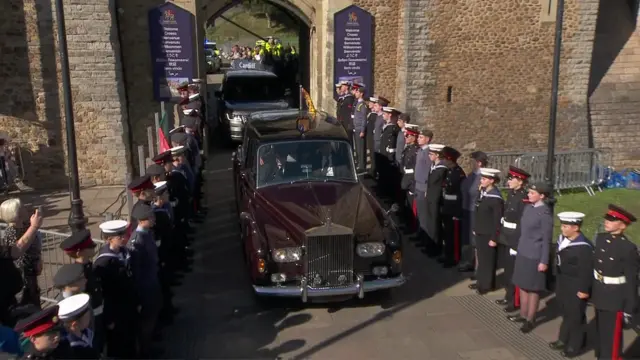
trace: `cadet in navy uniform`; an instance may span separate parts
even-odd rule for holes
[[[29,339],[29,348],[25,351],[24,359],[35,360],[47,360],[66,359],[69,355],[69,349],[68,342],[61,338],[61,327],[58,318],[58,306],[54,305],[38,312],[28,317],[18,321],[14,329],[16,332],[21,334],[24,338]]]
[[[175,169],[184,175],[187,181],[190,199],[194,195],[195,187],[195,183],[196,179],[185,156],[187,150],[185,147],[180,145],[181,146],[176,146],[170,149],[172,157],[173,165]]]
[[[60,248],[78,264],[82,264],[86,281],[85,292],[91,296],[91,305],[93,312],[94,347],[101,352],[104,347],[104,341],[105,331],[103,319],[103,302],[102,287],[99,278],[93,273],[93,259],[96,253],[95,249],[97,245],[93,240],[89,230],[83,230],[73,234],[61,242]]]
[[[132,266],[135,283],[142,308],[140,313],[139,336],[139,343],[141,355],[146,358],[150,356],[153,335],[157,322],[159,313],[162,307],[162,292],[158,275],[159,271],[158,249],[152,229],[155,224],[155,218],[153,210],[148,204],[142,204],[132,212],[132,216],[138,220],[138,224],[128,244],[132,259]]]
[[[505,293],[504,299],[496,300],[496,304],[506,306],[504,311],[509,312],[516,311],[519,307],[519,288],[513,285],[511,278],[512,278],[520,233],[520,222],[524,208],[528,201],[527,191],[524,189],[530,174],[523,170],[510,165],[507,181],[509,189],[505,205],[502,227],[498,241],[498,257],[504,268],[504,272],[503,276],[506,282]]]
[[[469,289],[475,289],[478,294],[483,295],[495,288],[496,266],[496,253],[497,241],[501,226],[501,221],[503,214],[503,200],[500,192],[497,187],[500,171],[496,169],[488,168],[480,168],[480,181],[481,189],[476,204],[474,228],[473,231],[476,239],[477,257],[478,264],[476,272],[476,283],[469,285]]]
[[[373,159],[375,147],[374,146],[374,129],[378,114],[376,113],[374,109],[376,105],[377,98],[375,95],[368,98],[367,101],[368,108],[367,117],[366,135],[365,135],[367,151],[370,158],[370,163],[369,176],[375,176],[375,163]]]
[[[367,113],[368,111],[367,106],[364,100],[365,89],[363,85],[359,84],[353,84],[356,101],[354,108],[352,123],[351,128],[347,126],[347,130],[352,134],[353,142],[357,157],[357,172],[361,173],[366,171],[366,139]]]
[[[350,92],[350,83],[347,81],[342,81],[335,85],[338,89],[339,95],[337,103],[337,119],[347,128],[346,124],[351,123],[352,119],[353,111],[353,107],[355,102],[355,98]]]
[[[623,340],[622,331],[624,322],[630,323],[631,314],[635,313],[638,297],[637,279],[638,275],[638,254],[636,245],[623,233],[629,225],[636,221],[636,217],[623,208],[610,204],[605,217],[604,226],[605,232],[598,234],[595,241],[594,266],[591,301],[596,311],[596,327],[597,337],[595,347],[597,359],[620,359],[623,347]]]
[[[525,206],[520,223],[521,230],[512,280],[513,284],[520,289],[520,314],[508,316],[509,320],[522,323],[521,332],[527,333],[533,330],[540,300],[540,293],[546,289],[546,272],[548,271],[549,255],[553,225],[552,211],[546,203],[551,193],[551,188],[544,182],[530,185],[528,192],[529,205]]]
[[[135,179],[128,185],[128,189],[133,193],[133,197],[137,199],[132,208],[130,230],[129,228],[130,233],[134,231],[137,226],[137,219],[134,215],[135,211],[139,206],[144,205],[150,205],[155,195],[154,191],[154,187],[152,182],[150,176],[146,175],[145,176],[139,177]]]
[[[169,193],[171,204],[174,209],[174,220],[177,227],[181,227],[186,221],[188,213],[189,189],[187,179],[183,173],[176,169],[173,163],[172,155],[170,149],[154,157],[153,161],[164,168],[164,176],[158,176],[157,181],[167,181],[167,185]]]
[[[456,149],[446,146],[440,151],[443,159],[442,164],[446,166],[447,170],[443,186],[443,196],[441,212],[443,229],[444,251],[442,261],[444,267],[447,268],[457,265],[460,259],[461,253],[461,243],[460,239],[461,231],[461,227],[460,220],[462,216],[462,202],[461,185],[466,177],[464,170],[458,165],[457,161],[461,154]]]
[[[577,212],[562,212],[557,215],[561,223],[562,234],[559,238],[557,244],[557,279],[556,296],[562,316],[562,320],[557,341],[550,343],[550,347],[555,350],[561,350],[564,357],[574,357],[579,355],[586,341],[586,313],[587,301],[591,288],[593,276],[593,247],[590,241],[581,233],[580,228],[585,214]]]
[[[428,179],[426,198],[427,204],[427,224],[426,228],[428,239],[426,246],[423,250],[429,257],[437,257],[442,254],[441,230],[442,224],[440,214],[443,196],[443,185],[448,169],[441,161],[440,153],[445,146],[441,144],[430,144],[428,148],[428,154],[432,165]]]
[[[65,327],[64,335],[69,344],[70,350],[67,359],[100,359],[101,355],[101,351],[94,346],[94,334],[90,327],[91,316],[90,295],[82,293],[61,300],[58,304],[58,317]]]
[[[106,332],[107,356],[111,358],[132,358],[136,356],[136,326],[140,308],[138,294],[134,282],[131,266],[131,258],[130,253],[126,247],[127,237],[126,238],[127,222],[123,220],[114,220],[101,223],[102,238],[105,244],[101,249],[94,263],[94,272],[100,279],[103,289],[104,303],[104,322],[107,329]]]
[[[406,144],[405,131],[406,125],[410,122],[410,118],[409,114],[402,113],[398,115],[397,124],[400,130],[396,139],[396,150],[394,160],[395,177],[393,179],[393,185],[395,188],[396,198],[396,202],[400,207],[405,208],[405,193],[401,187],[401,183],[403,175],[403,165],[402,160],[403,154]]]
[[[433,133],[427,129],[421,127],[417,142],[420,148],[417,153],[414,171],[415,204],[419,227],[417,233],[416,240],[421,242],[425,247],[428,243],[427,229],[428,219],[427,201],[426,199],[428,180],[432,164],[428,154],[428,149]]]
[[[381,140],[382,136],[383,128],[385,124],[385,120],[383,114],[383,108],[389,105],[390,101],[385,98],[378,95],[376,103],[373,108],[374,111],[377,115],[374,125],[373,132],[374,152],[372,154],[372,168],[376,170],[372,172],[373,177],[379,176],[381,171],[380,165],[384,160],[384,156],[382,155],[382,151]]]
[[[398,201],[402,205],[404,202],[405,213],[411,227],[410,231],[415,231],[417,223],[416,212],[414,199],[415,187],[414,172],[418,150],[417,140],[419,133],[419,129],[417,125],[406,124],[405,128],[406,146],[402,152],[401,161],[402,177],[400,186],[403,194],[403,201]]]
[[[383,115],[385,122],[382,131],[380,142],[380,163],[378,164],[379,182],[379,191],[381,195],[385,195],[391,197],[395,194],[395,190],[394,180],[397,176],[397,168],[395,165],[395,159],[397,138],[401,130],[397,125],[397,117],[401,112],[392,107],[383,107]]]
[[[488,161],[487,155],[481,151],[475,151],[470,155],[471,159],[472,171],[462,184],[463,207],[462,228],[463,258],[467,258],[465,262],[459,266],[458,271],[463,272],[472,272],[476,270],[477,264],[475,245],[475,237],[473,233],[476,205],[476,200],[478,199],[480,190],[480,168],[487,167]]]

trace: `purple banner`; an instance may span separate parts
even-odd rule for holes
[[[372,94],[373,61],[373,16],[365,10],[355,5],[352,5],[334,14],[334,84],[343,81],[350,81],[364,84],[366,87],[367,94]],[[334,99],[337,99],[337,95],[334,91]]]
[[[189,12],[172,3],[168,2],[149,11],[148,15],[153,74],[154,97],[158,101],[177,101],[179,97],[178,86],[184,82],[190,82],[195,76],[194,71],[196,67],[194,41],[194,16]]]

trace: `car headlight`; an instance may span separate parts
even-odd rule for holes
[[[361,257],[375,257],[384,254],[385,248],[385,244],[381,242],[370,242],[366,243],[358,244],[356,248],[357,254]]]
[[[272,256],[275,262],[280,263],[284,263],[295,262],[300,260],[302,256],[302,249],[298,247],[293,247],[291,248],[286,248],[276,249],[272,250]]]

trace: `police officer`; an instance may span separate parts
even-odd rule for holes
[[[126,235],[127,227],[127,222],[123,220],[113,220],[99,224],[105,244],[101,249],[94,263],[94,271],[102,284],[104,300],[104,321],[106,328],[106,355],[111,358],[132,358],[136,356],[136,330],[140,307],[138,293],[135,286],[132,270],[131,257],[130,253],[126,246],[127,239]]]
[[[414,171],[414,178],[416,210],[419,228],[415,239],[419,241],[426,247],[428,243],[427,229],[428,221],[428,214],[426,196],[428,184],[428,180],[432,164],[428,154],[429,154],[428,146],[433,136],[433,132],[425,128],[421,128],[418,136],[417,143],[420,148],[417,153]]]
[[[380,165],[384,162],[384,156],[382,155],[381,140],[383,128],[386,122],[384,118],[383,112],[383,108],[389,105],[390,101],[385,98],[381,96],[378,96],[375,103],[373,107],[373,111],[377,114],[377,116],[373,130],[373,140],[374,150],[372,154],[372,175],[378,179],[381,171]]]
[[[637,283],[638,271],[638,253],[636,245],[624,234],[627,227],[637,220],[635,216],[626,210],[611,203],[605,216],[604,227],[605,232],[598,234],[595,241],[594,266],[591,301],[596,310],[596,329],[597,335],[595,347],[595,351],[597,359],[620,359],[623,347],[623,337],[622,331],[624,322],[630,322],[630,318],[636,309],[638,293]]]
[[[562,316],[562,321],[559,332],[558,340],[549,344],[552,349],[561,350],[564,357],[574,357],[579,355],[586,341],[586,308],[593,277],[593,244],[579,231],[585,214],[577,212],[563,212],[558,214],[561,225],[562,234],[557,241],[557,279],[556,296]]]
[[[24,358],[31,360],[45,360],[66,359],[69,355],[69,349],[68,342],[61,340],[61,327],[58,318],[58,306],[54,305],[38,312],[19,321],[16,325],[14,330],[22,335],[22,337],[29,340],[31,346],[25,354]]]
[[[380,161],[378,170],[379,174],[379,182],[381,194],[392,198],[395,193],[395,181],[397,170],[395,161],[397,138],[400,132],[400,129],[397,124],[397,119],[400,111],[392,107],[387,107],[382,108],[385,122],[383,126],[380,141]]]
[[[406,144],[402,152],[400,169],[402,170],[402,176],[400,184],[402,197],[399,201],[399,203],[404,209],[405,217],[408,221],[410,227],[409,231],[416,231],[416,216],[414,202],[415,183],[414,176],[414,170],[416,162],[416,159],[419,148],[417,144],[417,140],[419,133],[418,125],[406,124],[405,129]]]
[[[347,130],[352,134],[354,147],[357,155],[357,173],[366,172],[366,149],[365,145],[366,141],[365,137],[366,133],[367,119],[367,106],[364,100],[365,88],[363,84],[353,84],[356,101],[354,108],[352,124],[352,131],[348,125]]]
[[[441,213],[443,229],[444,251],[442,261],[444,267],[447,268],[457,265],[460,259],[461,253],[461,243],[460,239],[461,231],[461,227],[460,220],[462,216],[462,201],[461,186],[462,182],[466,177],[464,170],[458,165],[457,161],[461,154],[455,149],[446,145],[441,151],[442,159],[443,157],[442,165],[446,166],[447,170],[443,185],[443,196]]]
[[[506,305],[505,312],[512,312],[519,309],[519,289],[511,283],[511,279],[513,275],[515,261],[520,233],[520,222],[524,208],[528,201],[527,193],[525,190],[525,186],[530,175],[529,173],[514,166],[510,166],[507,178],[507,182],[509,189],[505,203],[504,214],[502,221],[502,227],[498,241],[498,257],[504,268],[504,276],[506,283],[504,299],[495,300],[498,305]]]
[[[477,282],[468,286],[470,289],[475,290],[478,294],[483,295],[495,288],[496,266],[495,268],[497,240],[501,226],[501,221],[503,214],[503,200],[500,192],[497,187],[500,171],[496,169],[488,168],[481,168],[480,171],[481,178],[480,183],[481,188],[479,196],[476,202],[475,221],[473,231],[476,238],[478,265],[476,276]]]
[[[441,150],[445,147],[441,144],[430,144],[428,148],[428,155],[432,164],[428,178],[426,199],[427,203],[427,224],[426,228],[427,234],[427,245],[422,251],[430,257],[438,257],[442,252],[442,247],[441,230],[442,224],[441,219],[442,191],[443,185],[448,169],[442,162]]]
[[[61,242],[60,248],[77,263],[82,265],[84,274],[86,281],[85,292],[90,295],[92,311],[93,309],[92,324],[94,341],[93,342],[94,348],[101,352],[104,347],[104,337],[105,331],[103,319],[103,302],[102,287],[99,278],[93,273],[93,259],[96,253],[95,249],[97,245],[93,240],[89,230],[83,230],[73,234]]]

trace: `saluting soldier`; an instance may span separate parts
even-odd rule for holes
[[[503,214],[503,200],[500,192],[497,187],[500,171],[496,169],[488,168],[480,168],[480,192],[476,203],[475,220],[473,229],[476,240],[478,266],[476,272],[476,283],[469,285],[469,289],[476,290],[477,294],[484,295],[495,288],[496,266],[496,253],[497,241],[501,227],[501,221]]]
[[[511,279],[513,275],[514,268],[520,234],[520,221],[525,207],[528,202],[527,190],[525,192],[525,186],[530,175],[528,172],[510,165],[507,184],[509,188],[504,208],[504,215],[502,221],[502,227],[498,241],[498,258],[501,259],[504,266],[504,277],[506,280],[505,295],[504,299],[495,300],[497,304],[505,306],[505,312],[512,312],[519,309],[519,295],[520,289],[513,285]]]
[[[596,326],[597,338],[595,346],[595,351],[597,359],[620,359],[623,347],[623,322],[630,322],[631,315],[636,310],[638,293],[638,253],[636,245],[624,234],[627,227],[636,221],[636,217],[626,210],[618,206],[610,204],[604,220],[604,233],[598,234],[595,241],[594,266],[591,301],[596,310]]]
[[[397,119],[400,111],[392,107],[383,107],[383,117],[385,121],[382,131],[380,142],[380,162],[378,170],[379,174],[379,179],[381,194],[385,195],[389,197],[393,197],[395,188],[394,183],[396,176],[397,169],[395,165],[395,161],[397,137],[399,137],[400,129],[397,125]]]
[[[107,346],[106,353],[108,357],[126,359],[136,357],[136,332],[137,320],[140,309],[140,303],[133,277],[130,253],[126,246],[127,239],[126,234],[127,222],[123,220],[113,220],[99,224],[105,244],[101,249],[94,263],[94,272],[100,279],[103,288],[104,304],[104,321],[106,328],[106,342]]]
[[[95,276],[93,269],[93,259],[96,253],[95,249],[97,245],[93,240],[89,230],[83,230],[73,234],[61,242],[60,248],[77,263],[82,265],[84,274],[86,280],[85,292],[90,295],[92,311],[92,327],[94,331],[93,338],[94,336],[93,346],[101,352],[104,348],[105,326],[103,320],[103,301],[102,288],[99,277]]]
[[[367,121],[367,106],[364,100],[365,89],[364,85],[358,84],[353,84],[356,101],[354,108],[352,123],[352,128],[347,127],[347,131],[349,131],[352,137],[357,157],[357,172],[360,173],[366,171],[366,149],[365,140]]]
[[[557,279],[556,296],[562,316],[562,321],[559,331],[558,340],[549,344],[552,349],[561,351],[562,356],[570,358],[580,354],[586,340],[586,308],[593,277],[593,244],[581,233],[580,228],[585,214],[577,212],[562,212],[557,215],[561,223],[562,234],[557,241]]]
[[[24,359],[35,360],[47,360],[66,359],[69,355],[69,349],[68,342],[61,340],[61,327],[58,317],[58,306],[54,305],[38,312],[19,321],[14,328],[16,332],[21,334],[24,338],[29,340],[29,348],[25,351]]]
[[[448,169],[442,162],[441,152],[444,147],[442,144],[430,144],[428,148],[428,154],[432,165],[428,179],[426,196],[427,206],[427,245],[422,251],[430,257],[436,257],[440,255],[442,251],[441,230],[442,225],[440,213],[442,202],[442,191],[443,185]]]
[[[417,144],[417,140],[419,133],[419,128],[417,125],[405,124],[405,130],[406,144],[402,152],[401,161],[402,177],[400,185],[403,195],[404,201],[399,201],[400,205],[404,204],[405,214],[409,224],[411,227],[410,231],[416,231],[417,220],[416,215],[416,210],[414,205],[415,187],[414,171],[416,163],[417,155],[419,148]]]
[[[443,185],[442,205],[441,212],[443,229],[444,251],[442,259],[443,267],[448,268],[457,265],[460,259],[461,253],[461,227],[460,220],[462,216],[462,198],[461,187],[462,181],[466,178],[466,174],[462,168],[458,165],[457,161],[461,154],[455,149],[446,145],[441,151],[441,155],[443,159],[442,163],[447,169]]]

